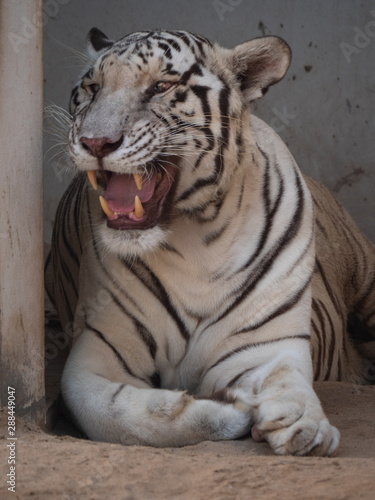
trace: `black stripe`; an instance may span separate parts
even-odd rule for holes
[[[176,202],[176,204],[187,199],[198,190],[211,185],[215,184],[216,179],[216,175],[212,175],[206,178],[200,178],[196,180],[192,186],[184,191],[181,195]]]
[[[261,280],[267,273],[275,262],[278,256],[293,239],[298,232],[303,215],[304,207],[304,200],[302,184],[298,172],[294,169],[297,194],[297,203],[296,208],[290,223],[284,233],[262,259],[257,266],[247,277],[239,289],[240,293],[230,306],[224,311],[214,323],[216,323],[226,316],[238,306],[242,302],[247,298]]]
[[[190,88],[195,95],[200,99],[203,112],[203,116],[205,117],[205,122],[207,120],[211,121],[211,109],[209,104],[207,95],[209,90],[211,90],[211,88],[207,86],[201,85],[192,85]]]
[[[189,80],[193,74],[194,75],[203,76],[202,70],[200,66],[196,61],[192,66],[181,75],[180,81],[180,85],[186,85]]]
[[[236,136],[237,154],[237,160],[238,164],[242,163],[243,149],[242,145],[243,147],[242,129],[239,127],[236,132]]]
[[[169,123],[164,117],[164,121],[168,124],[169,130],[176,133],[185,134],[186,129],[190,129],[199,131],[205,133],[208,139],[212,137],[207,133],[211,133],[211,131],[208,127],[206,131],[204,126],[182,120],[181,117],[173,113],[170,113],[170,117],[173,123]],[[163,117],[160,117],[153,111],[152,111],[160,120]]]
[[[193,38],[197,47],[198,47],[200,53],[203,57],[206,55],[204,50],[204,46],[207,42],[210,46],[211,44],[208,40],[203,37],[191,34],[191,35]]]
[[[93,75],[94,70],[92,66],[87,72],[83,75],[82,80],[91,80]]]
[[[80,255],[82,249],[79,232],[79,223],[77,219],[81,209],[81,196],[85,183],[85,179],[82,174],[78,174],[70,184],[57,209],[56,220],[53,233],[52,243],[54,266],[54,275],[59,268],[59,275],[55,276],[55,282],[60,284],[61,293],[65,296],[69,311],[69,319],[75,314],[71,309],[70,305],[60,278],[64,277],[66,281],[70,283],[76,298],[78,297],[77,282],[80,263],[80,258],[70,244],[70,242],[75,240],[79,242],[80,250]],[[68,265],[66,262],[65,252],[61,250],[62,245],[66,247],[67,253],[72,259],[77,268],[75,272],[75,278],[71,272],[72,264]],[[74,206],[73,217],[73,221],[69,220],[72,212],[71,207]],[[74,235],[71,233],[74,229]],[[56,250],[60,248],[60,251]]]
[[[232,334],[232,335],[236,335],[253,331],[263,326],[270,321],[283,314],[284,314],[294,307],[297,304],[309,285],[311,281],[311,277],[309,277],[300,289],[294,293],[292,297],[286,301],[277,308],[270,314],[257,323],[253,325],[246,327],[239,331]]]
[[[134,326],[136,330],[139,334],[148,349],[152,359],[155,359],[157,350],[157,344],[153,336],[143,324],[133,315],[126,308],[116,295],[115,295],[107,288],[103,286],[103,289],[109,293],[112,299],[122,312],[128,316],[133,322]]]
[[[228,148],[230,128],[229,118],[228,113],[229,107],[230,89],[222,79],[223,86],[224,85],[220,92],[219,97],[219,105],[221,124],[221,136],[219,140],[219,149],[214,161],[215,169],[214,174],[214,178],[215,184],[219,184],[223,174],[224,170],[224,150]]]
[[[353,233],[353,228],[348,219],[348,215],[344,210],[342,206],[334,197],[329,197],[330,204],[329,209],[321,208],[327,215],[334,225],[337,232],[341,232],[347,243],[347,248],[350,249],[351,255],[355,261],[355,265],[352,268],[351,284],[356,294],[363,284],[360,277],[358,282],[357,272],[359,267],[358,258],[361,254],[363,262],[362,266],[365,270],[367,267],[367,255],[356,233]],[[335,205],[335,209],[331,208],[333,203]],[[354,247],[356,247],[358,251],[356,251]]]
[[[265,168],[263,178],[263,186],[262,195],[264,214],[264,226],[260,235],[257,247],[253,253],[246,262],[240,270],[240,272],[244,270],[249,267],[260,254],[264,247],[270,233],[273,223],[273,217],[270,217],[270,207],[271,203],[270,196],[270,168],[269,159],[267,155],[258,147],[265,160]],[[273,212],[276,213],[276,210]]]
[[[260,235],[257,247],[248,260],[240,270],[240,272],[244,270],[250,266],[260,254],[264,248],[266,244],[272,228],[273,226],[275,214],[276,214],[280,205],[284,192],[284,181],[276,165],[275,171],[279,180],[279,188],[277,197],[271,210],[270,187],[270,164],[268,155],[264,152],[258,147],[258,148],[265,160],[265,169],[263,179],[263,190],[262,197],[264,205],[265,219],[264,226]]]
[[[176,70],[173,69],[173,67],[172,63],[167,63],[165,69],[162,70],[162,73],[165,74],[172,75],[170,76],[180,75],[180,73]],[[174,101],[171,101],[171,105],[172,103]]]
[[[82,200],[83,196],[88,196],[87,177],[85,174],[81,174],[81,178],[79,179],[79,183],[75,186],[76,192],[76,197],[74,209],[74,222],[76,230],[76,234],[77,240],[79,244],[80,251],[82,254],[82,244],[80,236],[81,235],[80,230],[81,229],[80,225],[80,219],[82,212]]]
[[[244,186],[245,180],[244,178],[242,182],[240,194],[237,203],[237,212],[239,211],[242,205],[244,190]]]
[[[314,378],[314,380],[319,380],[321,371],[321,351],[322,349],[320,333],[318,328],[313,320],[311,320],[311,327],[313,332],[314,332],[317,339],[317,352],[313,352],[313,359],[315,356]],[[314,344],[312,344],[313,346],[314,348]]]
[[[79,268],[80,263],[79,259],[74,249],[70,243],[70,239],[67,232],[67,219],[64,215],[68,214],[72,205],[75,194],[75,187],[71,183],[70,189],[66,192],[67,196],[64,196],[63,201],[61,208],[59,206],[59,215],[58,220],[60,223],[61,233],[61,237],[64,245],[69,255]]]
[[[155,115],[157,119],[161,121],[166,126],[169,131],[172,127],[171,123],[163,116],[159,114],[153,110],[151,109],[150,111]]]
[[[86,322],[85,327],[89,330],[95,333],[95,335],[99,338],[111,349],[124,371],[131,376],[137,379],[146,382],[148,382],[143,378],[135,375],[119,352],[105,337],[100,331],[91,326]]]
[[[317,227],[324,237],[330,244],[330,238],[327,234],[325,227],[322,224],[319,218],[319,217],[316,216],[315,219],[315,223]],[[315,203],[315,198],[314,201]]]
[[[219,217],[221,209],[226,199],[227,193],[224,196],[220,190],[217,194],[218,197],[221,197],[217,200],[213,200],[200,207],[196,207],[191,211],[191,215],[193,215],[199,222],[204,223],[211,223],[215,221]],[[205,215],[204,211],[205,212],[209,210],[214,211],[209,215]]]
[[[181,39],[189,49],[191,48],[192,44],[192,39],[191,41],[187,32],[179,31],[175,31],[177,32],[170,32],[170,34],[172,34],[177,37]]]
[[[199,155],[197,160],[195,161],[194,166],[194,170],[197,170],[199,167],[203,158],[207,155],[207,151],[205,150],[199,154]]]
[[[211,151],[215,144],[213,132],[209,127],[212,119],[211,113],[211,109],[209,104],[207,95],[210,88],[206,86],[195,85],[190,88],[196,96],[200,99],[204,118],[204,126],[198,129],[205,134],[208,145],[204,150],[206,152]],[[197,168],[197,165],[194,167]]]
[[[164,56],[168,58],[166,59],[170,59],[172,58],[171,47],[168,45],[164,43],[160,42],[158,42],[158,47],[164,52]]]
[[[65,278],[66,281],[71,285],[76,296],[77,298],[78,296],[78,290],[75,281],[78,275],[79,271],[79,266],[74,272],[75,276],[74,278],[71,272],[70,273],[71,266],[67,265],[65,261],[61,259],[61,253],[59,253],[59,266],[62,273]]]
[[[120,384],[118,388],[116,389],[111,398],[111,404],[115,404],[114,403],[117,397],[126,386],[126,384],[122,384],[124,383]]]
[[[186,340],[190,339],[190,334],[186,326],[179,315],[177,310],[171,302],[169,294],[162,284],[160,280],[147,265],[143,260],[137,258],[137,262],[132,263],[130,270],[154,295],[160,302],[167,311],[176,324],[182,337]],[[149,280],[146,280],[143,271],[144,271],[148,274]],[[123,260],[124,264],[127,265],[126,261]]]
[[[231,93],[231,89],[222,78],[221,80],[223,84],[223,87],[220,92],[219,97],[219,104],[221,123],[221,139],[223,148],[228,148],[230,130],[229,113],[229,104]]]
[[[205,374],[206,375],[208,371],[214,368],[223,362],[236,355],[244,351],[262,346],[270,345],[279,342],[286,340],[292,340],[297,339],[310,341],[311,339],[310,334],[299,334],[301,335],[296,335],[284,337],[267,341],[260,342],[254,343],[246,344],[235,349],[231,351],[223,356],[211,366],[207,370]]]
[[[315,333],[317,333],[319,340],[318,347],[319,345],[319,353],[318,351],[319,356],[317,362],[318,367],[317,368],[317,379],[320,380],[322,375],[322,369],[325,365],[326,336],[324,317],[321,311],[320,305],[320,301],[318,301],[313,298],[312,301],[312,308],[316,315],[319,322],[319,328],[313,323],[315,327]]]
[[[176,102],[182,103],[186,101],[188,93],[187,92],[187,91],[178,90],[175,92],[175,96],[173,100],[171,100],[171,105],[174,106]]]
[[[206,56],[203,48],[203,44],[207,44],[211,46],[210,42],[202,37],[198,37],[188,32],[179,31],[169,32],[179,38],[184,42],[197,58],[199,54],[197,54],[196,48],[198,48],[200,54]]]
[[[177,255],[183,259],[185,259],[185,257],[172,245],[168,243],[164,242],[165,243],[161,243],[159,248],[162,250],[169,252],[171,252]]]
[[[75,106],[76,108],[79,104],[78,96],[79,92],[79,88],[77,84],[73,89],[71,93],[71,95],[69,109],[70,114],[73,114],[74,108]],[[71,105],[74,104],[74,107]]]
[[[324,272],[323,267],[319,260],[318,256],[317,256],[315,261],[317,270],[319,273],[328,295],[336,311],[339,316],[341,315],[341,309],[337,299]]]
[[[212,46],[212,43],[206,38],[201,35],[193,33],[189,33],[191,37],[196,41],[194,42],[198,42],[198,41],[204,44],[209,44],[207,45]]]
[[[70,303],[69,298],[67,295],[66,290],[61,281],[59,278],[58,283],[58,284],[60,288],[60,292],[64,297],[64,302],[68,309],[68,313],[69,323],[70,323],[74,322],[75,310],[73,311]],[[65,332],[66,330],[71,325],[67,324],[69,325],[62,325],[62,329],[63,328]],[[76,296],[76,300],[78,298],[77,294]]]
[[[135,52],[135,55],[141,58],[143,63],[146,65],[148,64],[148,60],[143,52],[144,51],[137,51],[139,52]]]
[[[223,226],[216,231],[213,232],[207,235],[204,239],[204,245],[209,246],[220,238],[224,233],[229,226],[231,221],[227,221]]]
[[[227,385],[228,388],[233,387],[234,384],[240,380],[243,376],[252,371],[256,369],[258,367],[253,367],[244,370],[237,375],[233,378],[230,381]]]
[[[164,38],[177,52],[181,52],[181,48],[180,44],[174,39],[169,37],[168,38]],[[174,34],[173,32],[172,34]]]
[[[134,317],[132,317],[132,319],[138,332],[146,345],[148,348],[151,356],[154,361],[156,356],[157,350],[157,344],[153,336],[145,326],[138,320]]]

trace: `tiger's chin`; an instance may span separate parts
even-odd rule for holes
[[[118,230],[108,227],[107,224],[101,224],[99,228],[99,234],[101,242],[107,250],[116,255],[123,258],[129,258],[142,257],[149,253],[153,253],[166,242],[169,231],[158,226],[144,230],[139,230],[135,229],[131,230]]]

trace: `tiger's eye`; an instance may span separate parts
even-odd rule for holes
[[[171,88],[173,84],[171,82],[163,81],[158,81],[154,86],[154,91],[157,93],[161,93],[165,92]]]

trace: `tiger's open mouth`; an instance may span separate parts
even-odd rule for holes
[[[155,226],[163,213],[166,199],[172,187],[177,168],[170,164],[162,168],[153,168],[144,174],[121,174],[102,169],[100,170],[104,183],[105,195],[99,197],[101,206],[107,217],[107,227],[120,230],[139,229],[148,229]],[[97,170],[87,171],[88,178],[93,188],[97,189]]]

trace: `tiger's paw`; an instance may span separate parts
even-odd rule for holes
[[[258,404],[255,413],[255,424],[252,429],[252,436],[255,441],[266,440],[277,455],[303,455],[326,456],[332,455],[338,446],[340,438],[339,431],[331,425],[325,416],[318,399],[315,393],[303,396],[298,390],[289,400],[287,395],[272,399],[268,399]]]
[[[253,407],[241,399],[232,397],[228,391],[224,396],[221,394],[219,398],[217,393],[213,396],[213,400],[206,401],[210,407],[207,410],[210,416],[211,424],[213,432],[208,439],[217,440],[237,439],[249,435],[253,424]],[[203,417],[204,426],[207,427],[207,413]]]

